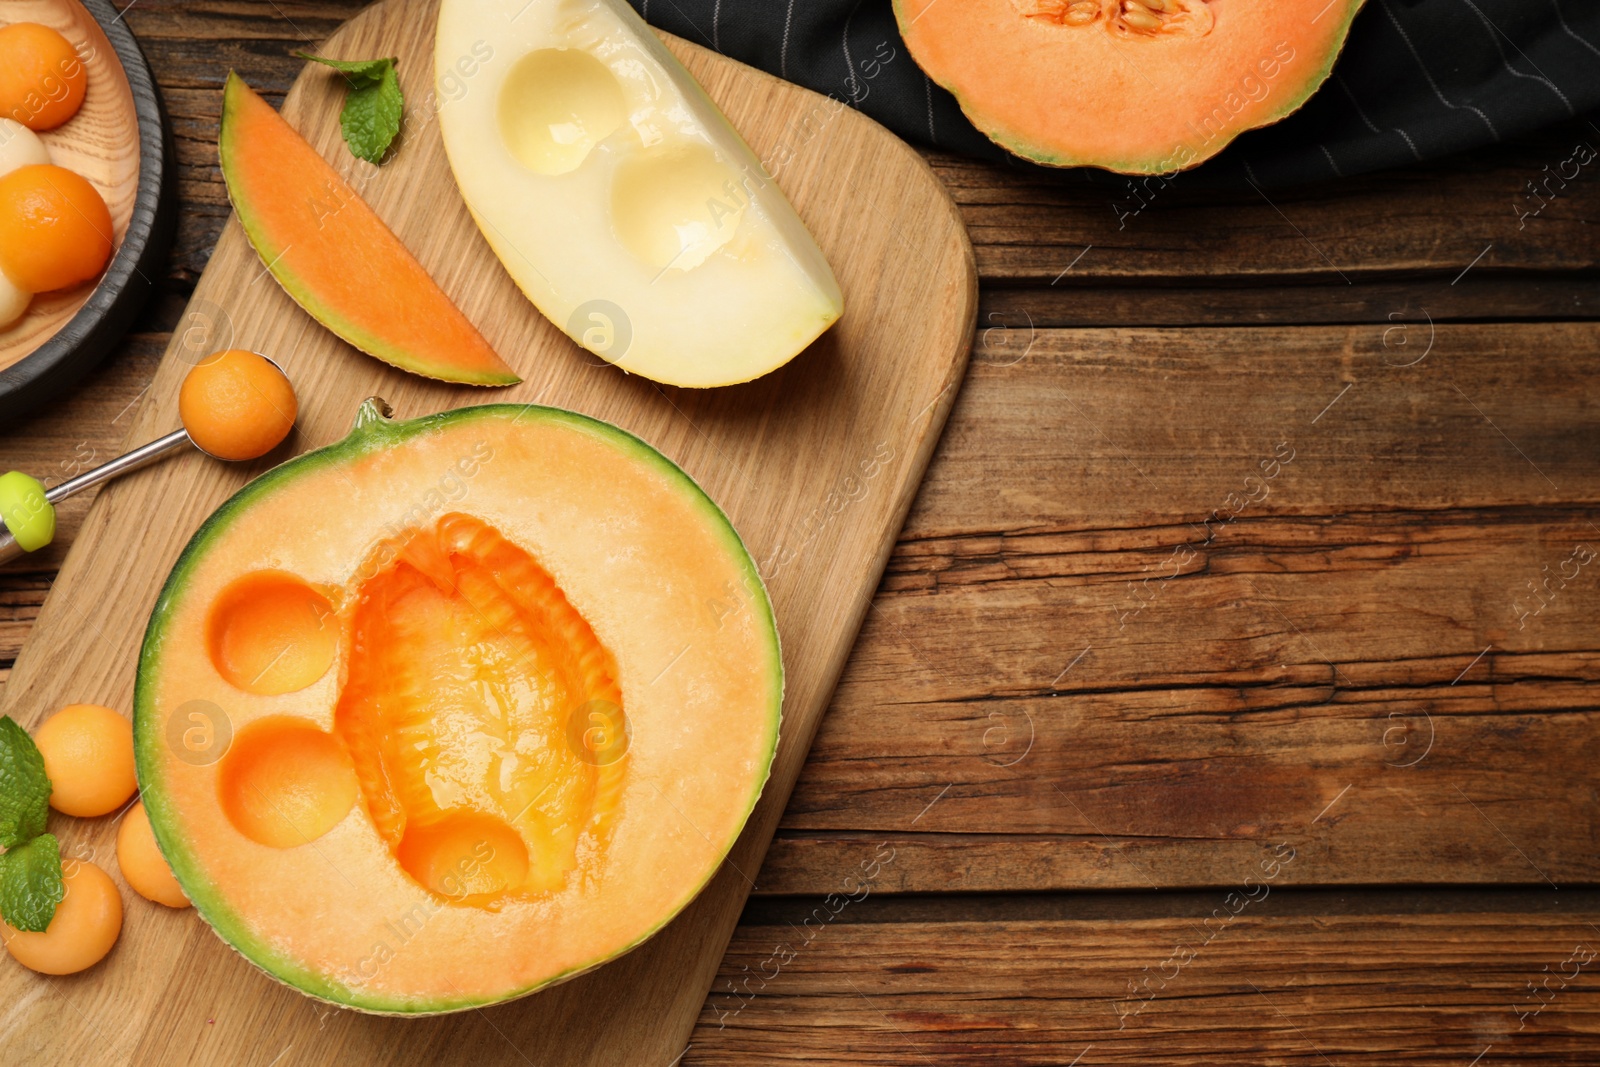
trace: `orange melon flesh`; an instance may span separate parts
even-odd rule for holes
[[[231,71],[225,88],[219,155],[230,198],[243,228],[268,270],[302,308],[352,346],[407,371],[448,381],[489,386],[515,384],[519,379],[364,199],[265,101]]]
[[[1328,76],[1362,0],[1316,0],[1304,5],[1276,0],[894,0],[897,18],[910,52],[929,77],[953,93],[974,125],[1011,152],[1046,165],[1100,167],[1124,173],[1165,174],[1191,167],[1213,156],[1241,132],[1277,121],[1299,108]]]
[[[134,703],[137,764],[152,831],[186,895],[223,938],[265,971],[313,996],[376,1013],[434,1013],[490,1004],[564,980],[636,946],[685,906],[717,870],[762,790],[776,745],[783,675],[771,610],[750,557],[722,513],[676,466],[622,430],[570,413],[519,404],[471,408],[404,423],[377,418],[370,406],[347,440],[289,462],[247,486],[201,528],[173,570],[148,626]],[[180,739],[196,708],[208,709],[232,738],[220,760],[199,759]],[[281,651],[299,688],[241,686],[232,664],[270,662]],[[219,646],[218,620],[238,619],[249,596],[260,596],[272,625],[242,627]],[[322,616],[283,607],[307,602],[287,592],[294,582],[330,605]],[[301,656],[332,632],[337,654]]]
[[[361,585],[351,624],[354,654],[336,713],[336,728],[356,757],[364,796],[377,829],[418,881],[448,895],[456,888],[442,881],[457,861],[472,855],[472,834],[509,843],[492,851],[500,862],[481,872],[470,861],[459,874],[469,884],[478,876],[540,890],[558,889],[578,863],[579,834],[591,827],[593,848],[605,850],[625,763],[595,759],[589,749],[567,743],[570,713],[599,701],[620,711],[621,697],[610,656],[539,563],[484,522],[453,512],[429,527],[378,547],[378,557],[393,560]],[[453,744],[455,738],[484,728],[481,703],[474,691],[485,687],[517,699],[495,698],[521,753],[486,770],[476,746]],[[469,798],[476,820],[465,826],[438,802],[443,793]]]

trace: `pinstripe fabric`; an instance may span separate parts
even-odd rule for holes
[[[1600,0],[1367,0],[1331,79],[1299,113],[1272,127],[1246,134],[1216,159],[1183,178],[1185,185],[1244,186],[1251,174],[1261,187],[1279,187],[1399,166],[1477,147],[1600,108]],[[930,84],[904,50],[888,0],[631,0],[653,24],[856,106],[910,141],[992,159],[1010,159],[967,122],[950,94]],[[1594,145],[1600,149],[1600,121],[1596,118]]]

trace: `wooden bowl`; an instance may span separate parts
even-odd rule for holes
[[[76,47],[87,69],[87,93],[79,113],[60,127],[40,134],[55,164],[74,170],[95,185],[106,201],[114,226],[113,258],[97,281],[68,290],[36,295],[22,319],[0,334],[0,427],[76,382],[124,336],[160,274],[175,222],[174,203],[166,191],[169,174],[165,123],[152,76],[130,31],[108,0],[0,0],[0,24],[36,22],[58,30]]]

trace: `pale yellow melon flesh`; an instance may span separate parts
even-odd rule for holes
[[[624,0],[442,0],[435,52],[440,125],[454,177],[481,231],[515,282],[544,315],[579,344],[624,370],[670,385],[704,387],[740,383],[767,373],[796,356],[843,314],[841,291],[824,255],[774,180],[692,77]]]

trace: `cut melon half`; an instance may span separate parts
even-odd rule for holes
[[[1032,161],[1055,166],[1093,166],[1129,174],[1166,174],[1189,168],[1215,155],[1242,132],[1278,121],[1298,109],[1327,78],[1363,0],[1315,0],[1306,4],[1277,0],[893,0],[897,19],[911,54],[930,78],[953,93],[972,123],[1007,150]]]
[[[249,240],[274,278],[304,310],[352,346],[404,370],[445,381],[490,386],[513,384],[521,381],[374,211],[298,132],[232,71],[225,88],[219,147],[221,167],[235,211]]]
[[[680,469],[639,439],[602,422],[556,409],[522,405],[477,407],[393,423],[370,401],[349,438],[281,465],[245,487],[204,523],[174,567],[152,613],[139,663],[134,722],[138,773],[152,832],[185,893],[222,938],[269,974],[312,996],[371,1012],[421,1014],[477,1007],[529,993],[597,966],[639,944],[684,908],[718,869],[762,791],[778,741],[783,675],[773,613],[750,556],[724,515]]]
[[[692,77],[624,0],[442,0],[435,52],[440,125],[455,179],[487,242],[529,299],[576,342],[628,372],[671,385],[703,387],[745,382],[787,363],[843,313],[839,285],[812,236],[756,157]]]

